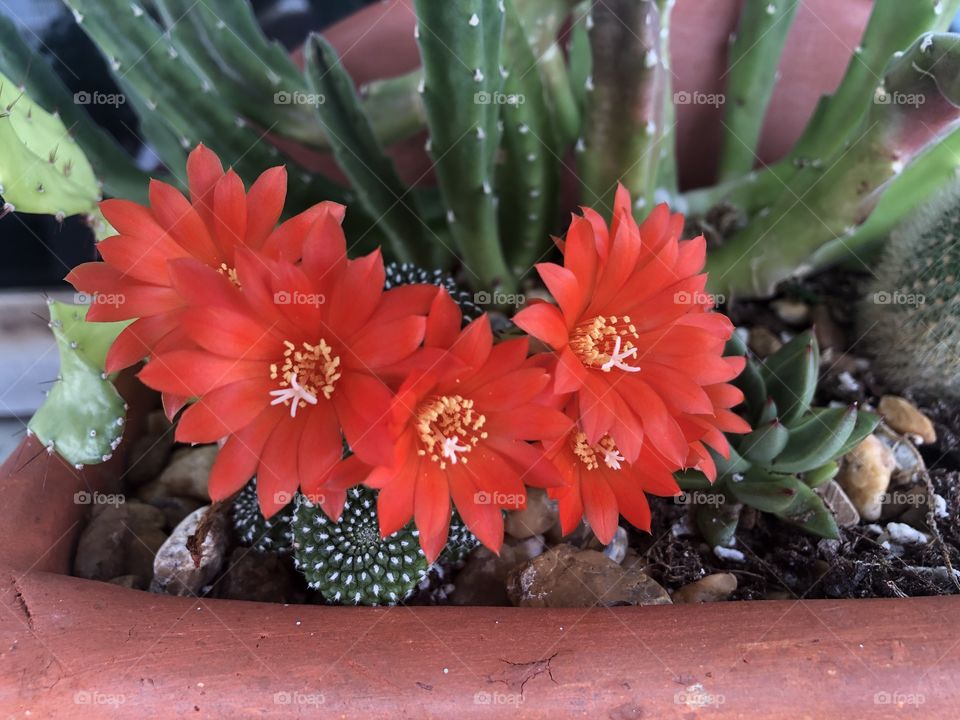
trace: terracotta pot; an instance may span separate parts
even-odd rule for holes
[[[758,152],[758,163],[769,163],[782,157],[798,139],[821,96],[833,91],[839,83],[872,11],[872,0],[805,0],[800,5],[780,64],[781,76],[771,102]],[[358,84],[411,71],[420,64],[414,33],[413,0],[389,0],[369,6],[324,31],[325,36],[341,55],[343,63]],[[675,90],[711,94],[723,93],[729,37],[736,28],[743,0],[678,0],[673,13],[671,43]],[[682,187],[693,188],[714,182],[721,138],[723,109],[707,105],[678,106],[677,148]],[[416,136],[390,149],[408,183],[421,180],[431,165],[423,149],[424,136]],[[314,153],[314,165],[339,176],[333,163],[321,161]],[[298,149],[297,155],[307,159],[311,154]]]
[[[707,605],[555,610],[447,607],[373,609],[283,605],[160,596],[68,576],[85,509],[72,501],[77,490],[116,490],[123,462],[123,450],[111,464],[79,473],[45,451],[29,437],[0,468],[6,519],[0,526],[0,570],[3,610],[0,614],[0,710],[7,717],[203,717],[218,718],[316,716],[372,718],[520,717],[692,718],[892,717],[894,703],[921,712],[924,718],[955,717],[960,685],[960,597],[895,600],[736,602]],[[125,395],[131,402],[130,442],[151,399],[128,380]]]

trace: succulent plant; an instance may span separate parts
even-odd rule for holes
[[[330,602],[372,605],[395,604],[407,598],[427,573],[429,565],[419,546],[417,530],[411,525],[384,539],[380,537],[375,492],[361,487],[350,489],[340,522],[332,522],[318,506],[299,496],[296,502],[292,526],[294,534],[294,556],[297,567],[303,572],[310,587],[317,590]]]
[[[369,605],[396,604],[410,597],[416,590],[427,591],[442,586],[450,564],[459,561],[477,542],[455,515],[451,523],[450,540],[435,569],[427,561],[419,545],[418,534],[412,523],[386,538],[381,538],[376,504],[377,492],[358,485],[349,490],[341,518],[338,522],[331,521],[319,507],[301,495],[296,498],[292,523],[294,556],[297,567],[305,576],[310,587],[319,591],[326,600],[336,603]]]
[[[684,491],[697,493],[696,520],[701,533],[713,546],[726,546],[731,542],[738,523],[740,503],[774,515],[811,533],[825,537],[836,537],[836,523],[815,488],[833,478],[839,468],[836,461],[873,431],[879,421],[878,415],[851,407],[812,407],[819,371],[819,350],[815,337],[808,331],[798,335],[762,363],[750,358],[744,371],[735,383],[746,396],[739,413],[755,428],[750,434],[732,437],[730,458],[714,457],[717,464],[717,480],[711,485],[700,472],[686,472],[677,479]],[[736,334],[730,341],[727,354],[747,354],[743,343]]]
[[[256,487],[256,476],[244,487],[232,502],[231,517],[235,534],[241,545],[264,551],[291,552],[293,543],[293,532],[291,526],[293,516],[291,505],[269,518],[265,518],[260,510]]]
[[[108,461],[121,441],[125,424],[126,404],[104,371],[104,362],[108,348],[119,333],[129,323],[89,323],[85,321],[87,308],[49,300],[51,328],[55,337],[60,358],[59,376],[48,391],[46,399],[28,423],[28,433],[35,434],[51,454],[55,452],[79,469],[84,465]]]
[[[60,219],[71,215],[93,212],[100,197],[100,190],[94,173],[84,153],[72,138],[58,115],[46,111],[5,75],[0,72],[0,196],[3,200],[2,212],[16,211],[54,215]]]
[[[932,202],[918,211],[894,232],[875,268],[875,276],[859,309],[859,322],[865,343],[873,351],[875,368],[888,382],[960,397],[960,254],[960,184],[955,183]]]

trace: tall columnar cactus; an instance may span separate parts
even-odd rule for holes
[[[498,237],[496,206],[497,200],[494,194],[494,162],[500,139],[499,105],[491,100],[502,95],[505,69],[500,64],[505,4],[488,0],[451,0],[441,3],[424,0],[416,0],[417,35],[424,71],[422,91],[430,135],[429,146],[442,196],[447,208],[447,220],[457,250],[466,270],[480,287],[509,289],[515,284]]]
[[[104,362],[108,348],[127,323],[89,323],[84,320],[88,308],[50,301],[50,326],[55,336],[60,357],[60,373],[48,392],[46,400],[29,422],[28,431],[36,436],[51,454],[55,452],[79,469],[84,465],[108,461],[121,440],[125,423],[126,404],[104,372]],[[104,297],[96,301],[110,302],[111,298]]]
[[[672,130],[667,123],[669,75],[668,62],[662,51],[661,29],[667,27],[673,0],[654,0],[638,3],[631,0],[614,0],[592,6],[586,18],[592,54],[592,70],[586,81],[587,103],[582,140],[577,143],[578,159],[583,188],[582,197],[585,205],[606,209],[612,208],[617,183],[622,182],[630,191],[642,216],[652,207],[658,179],[661,175],[661,138]]]
[[[775,85],[780,57],[800,0],[746,0],[735,39],[731,46],[725,103],[724,136],[720,160],[720,182],[738,177],[752,170],[756,162],[755,151],[758,145],[764,117]]]
[[[744,373],[734,382],[746,396],[740,414],[755,428],[751,433],[733,438],[730,458],[716,456],[718,479],[712,486],[699,472],[685,473],[679,479],[682,489],[697,492],[696,521],[703,535],[714,545],[727,545],[733,537],[739,520],[738,504],[747,505],[776,516],[816,535],[833,538],[837,533],[836,523],[814,488],[832,478],[838,471],[837,459],[855,446],[875,428],[880,418],[852,407],[824,408],[811,407],[819,372],[819,348],[811,331],[797,336],[762,363],[750,358]],[[728,354],[745,354],[746,348],[735,335],[728,348]]]
[[[875,367],[890,383],[937,392],[945,392],[960,399],[960,185],[955,184],[895,230],[875,270],[876,274],[860,307],[860,328],[867,347],[873,351]]]
[[[811,256],[825,244],[852,235],[869,216],[886,186],[904,171],[909,163],[935,147],[944,136],[960,126],[960,36],[945,34],[926,34],[889,65],[876,92],[873,103],[847,144],[819,164],[812,164],[794,177],[787,192],[782,192],[778,201],[764,214],[735,235],[707,260],[713,287],[746,294],[769,295],[780,281],[812,270]]]
[[[9,78],[0,73],[0,196],[3,200],[2,212],[18,211],[54,215],[61,219],[69,215],[94,212],[100,191],[92,168],[83,151],[75,142],[58,116],[43,109]]]

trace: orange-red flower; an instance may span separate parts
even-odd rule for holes
[[[209,490],[212,500],[228,498],[256,473],[262,512],[268,517],[287,504],[298,487],[312,493],[342,457],[342,434],[358,457],[371,464],[391,461],[394,446],[386,425],[393,394],[382,378],[397,363],[408,360],[423,341],[427,312],[438,288],[424,285],[407,286],[384,292],[384,267],[379,251],[353,261],[347,259],[345,239],[334,210],[324,208],[304,240],[302,265],[266,257],[241,246],[234,252],[235,279],[242,291],[235,293],[231,279],[193,258],[170,261],[170,274],[175,288],[190,288],[191,306],[181,311],[179,321],[190,346],[156,352],[139,375],[146,385],[170,394],[199,398],[183,412],[176,429],[176,440],[195,443],[210,442],[227,437],[210,475]]]
[[[573,413],[583,434],[583,452],[610,444],[621,468],[606,464],[600,473],[579,473],[581,498],[586,508],[603,507],[600,533],[606,530],[623,494],[612,491],[610,477],[623,472],[624,462],[637,469],[622,476],[650,474],[642,483],[664,491],[667,482],[653,475],[690,467],[699,468],[712,479],[717,472],[706,446],[727,457],[730,449],[723,432],[748,432],[749,426],[729,409],[742,400],[741,392],[728,383],[742,371],[745,361],[742,357],[723,357],[723,349],[734,328],[724,315],[710,311],[715,303],[705,290],[705,239],[679,241],[684,219],[660,204],[639,228],[632,216],[629,194],[621,185],[618,189],[610,230],[596,212],[585,208],[583,217],[574,217],[563,243],[564,265],[542,263],[536,268],[559,306],[541,302],[527,307],[514,318],[516,324],[551,347],[557,355],[554,392],[573,394]],[[643,519],[637,500],[620,509]],[[606,479],[603,484],[588,481],[594,477]]]
[[[269,257],[297,261],[301,255],[303,237],[322,212],[331,212],[342,222],[345,208],[335,203],[322,202],[278,226],[286,194],[287,175],[283,166],[266,170],[246,192],[239,176],[231,170],[225,173],[218,157],[201,144],[188,155],[187,168],[190,201],[172,186],[153,179],[149,189],[150,208],[122,199],[105,200],[99,207],[118,234],[101,241],[97,247],[104,261],[82,264],[66,276],[76,289],[90,295],[94,300],[87,319],[97,321],[137,319],[122,332],[107,354],[106,369],[110,373],[136,363],[160,347],[176,345],[182,310],[194,287],[174,287],[168,265],[169,260],[191,257],[235,280],[236,276],[236,251],[242,247],[256,250]]]
[[[434,561],[446,544],[452,502],[470,530],[489,548],[498,553],[503,537],[502,509],[517,509],[526,506],[526,486],[549,487],[560,484],[556,469],[546,460],[542,449],[527,441],[547,441],[566,432],[572,423],[561,412],[533,402],[550,381],[547,371],[528,361],[528,342],[525,337],[494,344],[489,322],[485,314],[460,331],[461,313],[445,291],[440,292],[428,317],[425,348],[449,351],[428,370],[414,371],[399,389],[391,409],[396,452],[394,462],[370,468],[357,458],[347,458],[331,479],[330,492],[362,482],[379,489],[378,510],[381,532],[386,537],[414,518],[420,534],[420,543],[429,561]]]

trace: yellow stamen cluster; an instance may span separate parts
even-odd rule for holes
[[[623,458],[620,454],[614,441],[609,435],[605,435],[594,445],[589,444],[585,432],[580,431],[570,434],[570,444],[575,455],[587,470],[597,470],[602,462],[610,469],[619,470]]]
[[[296,379],[296,386],[314,396],[322,395],[329,400],[333,392],[337,380],[341,377],[340,368],[340,357],[333,355],[331,347],[321,338],[315,346],[305,342],[299,350],[291,341],[284,341],[284,360],[282,365],[270,364],[270,379],[278,380],[281,388],[292,387],[292,379]],[[300,407],[304,406],[303,400],[298,400]]]
[[[467,454],[488,434],[482,429],[486,421],[485,416],[474,410],[474,402],[458,395],[434,397],[421,404],[416,411],[416,429],[423,447],[417,453],[439,463],[441,469],[446,469],[448,460],[452,463],[467,463],[468,458],[459,456],[458,453]]]
[[[635,362],[639,350],[630,339],[638,339],[639,335],[630,317],[626,316],[598,316],[577,326],[570,337],[570,346],[585,366],[597,368],[608,372],[614,367],[624,369],[623,360],[630,358]],[[620,338],[619,346],[616,338]]]
[[[227,277],[235,287],[240,288],[240,284],[238,278],[236,269],[229,267],[225,262],[220,264],[219,273]]]

